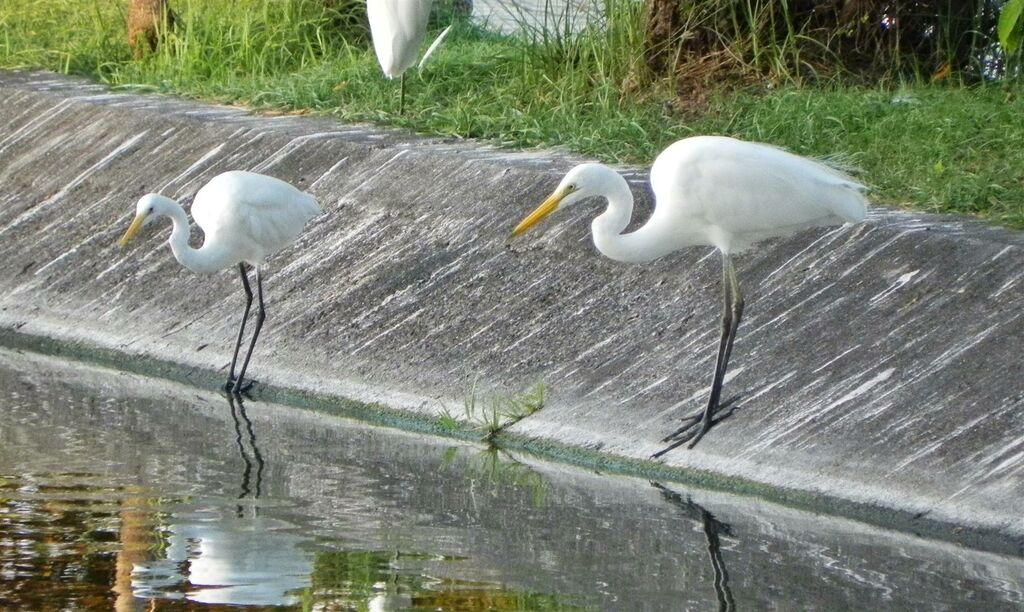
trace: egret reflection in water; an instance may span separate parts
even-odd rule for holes
[[[721,551],[720,534],[729,536],[733,536],[731,526],[716,519],[714,515],[688,497],[684,498],[681,494],[671,490],[656,482],[651,482],[652,486],[659,490],[664,499],[671,504],[679,508],[687,519],[693,521],[700,521],[706,540],[707,549],[714,575],[714,585],[721,612],[732,612],[736,609],[734,599],[729,584],[729,575],[724,563]]]
[[[255,431],[241,398],[228,392],[227,401],[233,425],[234,442],[242,461],[240,492],[233,517],[226,514],[223,504],[201,504],[175,511],[166,528],[165,558],[137,564],[132,573],[133,594],[140,598],[186,599],[207,604],[286,605],[298,603],[298,594],[310,586],[310,576],[313,570],[314,554],[303,548],[310,540],[295,533],[294,526],[286,522],[261,516],[259,509],[265,463],[257,443]],[[247,499],[251,500],[247,505],[240,502]]]
[[[241,487],[238,499],[241,500],[251,496],[255,500],[261,497],[262,478],[265,464],[257,444],[252,422],[245,411],[244,403],[241,397],[231,394],[227,394],[231,415],[234,423],[236,436],[235,441],[241,458],[244,464]],[[253,503],[252,508],[254,514],[258,513],[258,505]],[[243,511],[243,505],[239,505],[237,511],[240,517]],[[246,434],[243,441],[243,423]]]
[[[987,553],[721,493],[701,493],[718,508],[712,517],[683,494],[664,493],[647,482],[609,476],[494,450],[394,432],[268,404],[225,405],[224,398],[157,381],[0,350],[0,595],[0,609],[212,609],[202,602],[292,602],[307,609],[575,610],[580,609],[842,609],[855,601],[860,608],[933,610],[961,600],[980,610],[1019,610],[1024,599],[1020,557]],[[239,505],[260,512],[236,512]]]

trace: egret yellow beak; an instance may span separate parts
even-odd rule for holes
[[[119,247],[125,247],[132,238],[138,233],[146,218],[146,214],[137,214],[129,227],[119,242]]]
[[[519,223],[513,230],[511,234],[510,239],[515,237],[524,232],[554,212],[564,197],[569,193],[569,189],[563,189],[555,192],[545,200],[542,204]]]

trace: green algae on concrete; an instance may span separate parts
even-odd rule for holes
[[[472,423],[459,422],[456,427],[449,426],[442,418],[433,418],[380,404],[369,404],[342,397],[317,394],[309,391],[256,384],[251,399],[304,409],[381,426],[464,441],[478,441],[496,448],[526,452],[541,458],[558,461],[602,472],[681,484],[759,498],[793,508],[842,516],[880,527],[908,532],[927,538],[953,542],[982,550],[1024,557],[1024,540],[1014,539],[996,531],[934,521],[925,516],[912,515],[882,506],[860,504],[832,496],[779,488],[745,479],[726,476],[709,471],[672,467],[655,460],[642,460],[515,434],[503,430],[493,434],[483,433]],[[210,390],[221,390],[223,382],[221,373],[145,356],[141,357],[80,343],[67,343],[44,336],[31,335],[0,327],[0,346],[108,367],[145,376],[161,378]]]

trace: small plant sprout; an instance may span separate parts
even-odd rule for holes
[[[455,431],[464,425],[481,433],[483,440],[490,442],[500,433],[521,420],[535,413],[544,407],[546,388],[543,383],[537,383],[525,392],[516,395],[496,394],[481,395],[478,391],[478,379],[474,378],[467,393],[463,399],[462,416],[457,416],[448,408],[442,405],[439,427],[443,431]]]

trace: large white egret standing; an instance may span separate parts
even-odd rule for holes
[[[196,193],[191,209],[192,215],[204,234],[204,242],[198,250],[189,245],[190,227],[185,211],[175,200],[155,193],[147,194],[138,201],[134,220],[120,241],[122,248],[145,226],[163,216],[171,218],[173,229],[168,242],[175,257],[181,265],[197,273],[207,274],[238,265],[246,301],[235,345],[225,389],[239,395],[252,386],[242,383],[266,315],[263,297],[261,268],[266,258],[295,240],[309,220],[322,211],[314,197],[279,179],[246,171],[231,171],[217,175]],[[244,360],[236,378],[235,370],[253,297],[247,271],[246,264],[254,268],[259,306],[252,337]]]
[[[390,79],[401,77],[399,114],[404,113],[405,82],[405,72],[416,63],[419,49],[424,40],[433,0],[367,0],[367,13],[376,56],[385,75]],[[421,66],[440,43],[450,30],[450,25],[434,41],[420,62]]]
[[[673,443],[653,456],[658,457],[691,439],[691,449],[714,424],[729,357],[745,304],[731,257],[766,238],[785,236],[807,228],[863,221],[867,209],[866,188],[849,177],[821,163],[766,145],[726,137],[698,136],[676,141],[659,155],[651,168],[650,180],[657,203],[648,222],[634,232],[623,234],[632,217],[633,197],[626,181],[612,169],[600,164],[582,164],[569,171],[552,194],[511,232],[514,238],[555,211],[588,198],[603,197],[609,202],[606,211],[592,221],[592,235],[599,252],[614,260],[633,263],[648,262],[676,250],[693,246],[713,246],[721,252],[723,273],[723,303],[722,330],[709,401],[703,410],[684,418],[684,425],[662,440]]]

